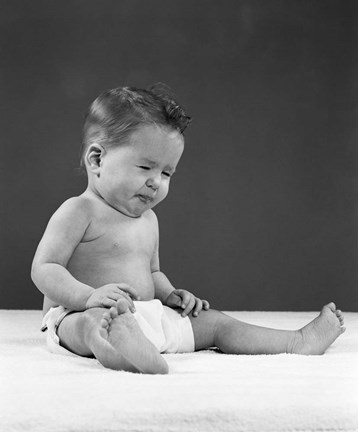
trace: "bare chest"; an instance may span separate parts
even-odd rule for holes
[[[124,257],[134,255],[151,257],[155,250],[157,238],[157,234],[154,224],[149,220],[145,218],[138,218],[108,217],[95,218],[91,223],[86,233],[79,246],[79,249],[91,253],[105,255],[114,257],[119,256]]]

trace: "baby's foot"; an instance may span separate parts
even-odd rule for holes
[[[336,306],[334,303],[330,303],[322,308],[320,315],[303,328],[298,331],[292,349],[292,353],[308,355],[318,355],[323,354],[330,345],[347,329],[343,326],[344,320],[341,310],[336,310]]]
[[[136,320],[128,308],[128,302],[124,299],[117,300],[117,306],[105,311],[101,320],[100,327],[95,329],[92,335],[92,350],[95,356],[104,366],[112,369],[155,374],[157,373],[164,374],[168,372],[168,368],[167,364],[157,349],[145,336],[138,325]]]

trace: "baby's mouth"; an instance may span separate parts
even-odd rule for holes
[[[154,197],[146,195],[142,195],[140,194],[136,196],[140,199],[139,200],[146,204],[153,202],[154,198]]]

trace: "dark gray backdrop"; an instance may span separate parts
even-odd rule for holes
[[[35,249],[50,216],[65,199],[82,192],[87,182],[76,172],[83,112],[100,91],[120,85],[146,86],[161,80],[172,87],[194,121],[187,133],[186,150],[172,184],[170,196],[157,208],[161,230],[161,267],[177,287],[186,288],[209,300],[216,308],[232,310],[317,310],[324,302],[335,300],[342,309],[356,311],[358,306],[357,228],[357,10],[355,1],[276,0],[228,1],[185,0],[179,1],[89,1],[1,1],[0,27],[1,161],[1,308],[41,308],[42,297],[30,280],[30,266]]]

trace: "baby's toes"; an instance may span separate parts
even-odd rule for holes
[[[129,305],[128,301],[124,298],[121,298],[117,300],[116,309],[116,314],[123,314],[128,311],[129,311]]]
[[[118,316],[117,305],[116,303],[116,306],[112,306],[109,310],[110,319],[112,320],[116,318]]]
[[[108,328],[109,324],[112,319],[108,310],[105,310],[107,311],[103,313],[100,323],[102,328]]]
[[[336,312],[336,306],[334,302],[331,302],[325,306],[328,307],[333,313]]]
[[[342,313],[341,310],[337,310],[336,313],[336,315],[342,325],[344,322],[344,318]]]

